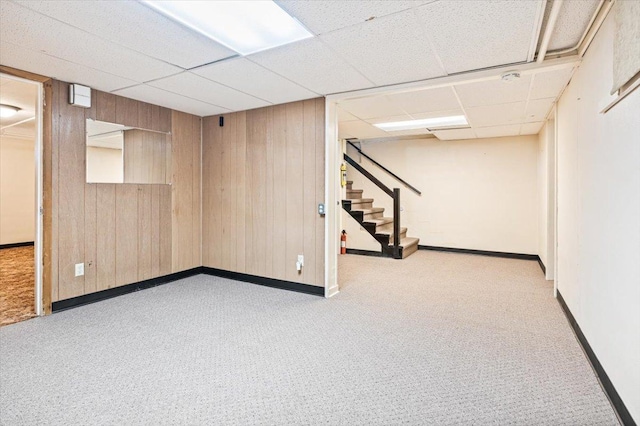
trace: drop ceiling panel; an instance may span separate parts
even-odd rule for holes
[[[435,131],[433,133],[438,139],[443,140],[451,140],[472,139],[476,137],[473,129],[468,129],[455,129]]]
[[[371,97],[342,101],[339,102],[339,107],[361,119],[369,119],[379,117],[406,115],[402,109],[390,102],[386,96],[379,96],[375,97]]]
[[[424,135],[429,135],[433,133],[426,129],[412,129],[410,130],[405,130],[399,131],[387,132],[387,137],[413,136]]]
[[[370,124],[363,121],[350,121],[350,122],[339,123],[339,133],[344,133],[349,134],[361,139],[370,138],[389,137],[390,134],[377,128]]]
[[[510,125],[500,126],[485,127],[475,128],[475,132],[478,138],[502,137],[507,136],[515,136],[519,134],[520,128],[520,124],[514,124]]]
[[[76,1],[29,1],[19,1],[19,3],[33,10],[125,47],[183,68],[190,68],[236,55],[235,52],[208,38],[179,24],[136,1],[92,1],[89,6],[83,7]]]
[[[534,32],[539,1],[458,1],[437,2],[418,7],[416,10],[433,41],[437,53],[442,60],[446,71],[452,73],[526,61]]]
[[[526,109],[525,122],[537,122],[544,121],[547,115],[551,109],[556,98],[548,98],[546,99],[530,100]]]
[[[461,84],[456,86],[456,90],[462,103],[465,108],[516,102],[521,101],[526,101],[528,96],[531,82],[531,75],[525,75],[518,79],[511,81],[504,81],[500,79],[467,84]]]
[[[4,43],[9,43],[40,52],[75,63],[140,82],[147,81],[179,72],[181,69],[158,60],[139,54],[51,18],[45,16],[11,2],[3,1],[0,10],[0,20],[2,24],[0,31],[0,39]]]
[[[270,105],[270,103],[214,82],[189,72],[183,72],[183,73],[151,82],[148,85],[214,105],[233,111],[247,110]]]
[[[419,80],[446,75],[432,49],[426,35],[413,10],[407,10],[395,14],[335,31],[321,36],[322,40],[378,86]]]
[[[526,102],[517,102],[513,103],[503,104],[498,105],[474,107],[466,109],[468,119],[473,128],[480,127],[503,125],[518,123],[524,121]]]
[[[538,134],[544,124],[544,122],[531,122],[533,123],[528,123],[522,124],[520,131],[521,136],[522,135],[529,135]]]
[[[414,119],[423,119],[440,117],[444,117],[460,115],[465,115],[464,111],[459,108],[457,109],[447,110],[430,112],[428,113],[412,113],[411,116]]]
[[[316,93],[310,91],[244,58],[238,58],[220,62],[202,67],[191,71],[195,74],[270,102],[277,104],[318,97]]]
[[[563,3],[551,37],[548,50],[550,51],[574,47],[579,42],[598,6],[600,0],[582,0],[578,1],[566,1]]]
[[[89,86],[99,90],[109,92],[118,89],[130,86],[135,85],[135,81],[103,72],[98,70],[50,56],[38,51],[34,51],[23,47],[8,43],[2,42],[0,45],[0,63],[4,65],[64,81],[77,83]]]
[[[249,59],[282,76],[316,93],[324,95],[372,87],[373,83],[360,74],[317,38],[312,38],[258,53],[248,56]]]
[[[206,103],[154,87],[142,84],[140,85],[116,91],[115,93],[119,95],[134,99],[200,116],[205,116],[221,114],[231,112],[227,109]]]
[[[426,2],[424,1],[416,2],[409,0],[402,0],[348,1],[340,0],[318,1],[275,0],[283,9],[300,21],[315,34],[321,34],[364,22],[373,17],[378,18],[404,10]]]
[[[355,116],[348,112],[344,110],[338,106],[336,109],[339,123],[340,122],[353,121],[360,120]]]
[[[445,87],[436,89],[422,90],[402,93],[392,94],[387,96],[390,102],[399,107],[406,112],[413,115],[415,113],[425,113],[455,109],[459,108],[459,104],[451,87]]]
[[[566,68],[554,71],[537,73],[533,78],[533,82],[530,95],[531,99],[540,99],[553,97],[557,98],[561,92],[568,83],[573,73],[573,68]]]
[[[390,116],[380,117],[363,120],[371,124],[387,123],[392,122],[394,122],[409,121],[414,119],[408,114],[404,114],[402,115]]]

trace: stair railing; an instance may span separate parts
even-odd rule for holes
[[[365,153],[350,140],[345,141],[360,153],[359,154],[363,156],[369,160],[374,164],[390,175],[392,176],[414,192],[419,195],[421,195],[421,191],[416,188],[382,165]]]
[[[388,187],[359,164],[345,153],[344,156],[344,160],[367,178],[393,199],[393,256],[397,258],[401,257],[400,252],[400,188],[393,188],[393,190]]]

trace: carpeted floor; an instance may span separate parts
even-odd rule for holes
[[[10,324],[28,319],[35,316],[34,297],[35,288],[34,255],[34,247],[32,246],[0,249],[0,327],[4,325]]]
[[[331,300],[203,275],[121,297],[0,328],[0,424],[13,425],[174,424],[269,425],[617,425],[617,420],[562,312],[536,262],[421,251],[402,261],[347,255],[339,258],[343,291]]]

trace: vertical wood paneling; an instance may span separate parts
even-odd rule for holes
[[[172,188],[168,185],[159,185],[159,198],[160,212],[159,216],[160,224],[159,242],[160,240],[159,253],[160,259],[159,263],[160,271],[159,276],[170,274],[172,270],[172,251],[173,247],[172,242]]]
[[[85,184],[85,206],[84,217],[85,239],[85,256],[84,260],[85,266],[84,270],[85,274],[85,293],[88,293],[97,291],[97,266],[96,262],[97,256],[97,188],[95,184]]]
[[[315,183],[317,203],[325,203],[325,102],[323,98],[318,98],[315,103],[316,113],[316,133],[315,137],[316,157],[316,179]],[[324,252],[325,230],[325,218],[317,214],[315,217],[316,231],[316,241],[315,245],[316,255],[316,276],[314,284],[318,286],[324,286],[324,282],[325,272],[324,268],[325,264]]]
[[[60,206],[65,212],[58,215],[59,275],[59,299],[65,299],[85,294],[84,286],[85,282],[85,276],[75,277],[75,264],[84,262],[84,246],[85,242],[84,233],[84,206],[85,168],[85,125],[84,110],[62,101],[68,94],[68,84],[59,84],[59,119],[58,123],[59,139],[59,184],[57,189]]]
[[[149,279],[153,277],[152,270],[152,213],[152,188],[156,185],[138,185],[138,198],[137,202],[138,210],[138,218],[137,235],[138,239],[137,246],[138,261],[137,268],[137,281]]]
[[[172,271],[175,272],[192,268],[198,266],[200,261],[199,250],[193,247],[194,235],[200,234],[200,211],[199,204],[200,200],[199,187],[200,176],[198,172],[194,173],[194,169],[199,170],[200,118],[189,114],[173,111],[172,116],[172,209],[173,213],[172,228]],[[199,199],[194,200],[194,193]],[[193,163],[196,158],[198,164]]]
[[[302,273],[302,279],[304,283],[310,284],[314,284],[316,277],[316,253],[315,249],[316,237],[316,229],[315,222],[317,213],[316,208],[316,158],[315,140],[316,138],[316,116],[315,99],[303,101],[303,146],[302,177],[304,190],[303,195],[303,208],[302,212],[303,228],[303,235],[305,263]]]
[[[235,114],[236,136],[234,143],[236,147],[235,183],[236,223],[236,232],[233,243],[236,247],[236,271],[246,271],[246,225],[247,207],[245,202],[247,190],[247,146],[246,142],[247,138],[247,112],[240,112]],[[224,140],[218,143],[223,144]],[[233,191],[234,187],[229,189]]]
[[[160,185],[151,185],[151,194],[150,213],[151,217],[150,222],[150,233],[151,255],[151,276],[156,277],[160,276],[160,196]]]
[[[203,265],[245,273],[322,286],[324,282],[324,218],[317,214],[317,204],[324,201],[324,98],[225,115],[225,127],[218,128],[218,116],[205,118],[203,122]],[[302,273],[298,273],[295,266],[298,254],[305,254],[305,264]],[[232,256],[234,249],[236,254],[235,265]]]
[[[96,264],[97,280],[97,285],[96,287],[98,291],[110,288],[115,287],[116,283],[116,197],[116,184],[96,184],[97,200],[97,232]]]
[[[125,125],[126,126],[139,127],[138,122],[138,106],[139,102],[135,100],[119,96],[116,96],[116,123]]]
[[[143,129],[154,130],[153,127],[154,122],[153,117],[153,105],[141,102],[138,102],[138,108],[137,127]],[[158,111],[159,114],[159,108]]]
[[[302,214],[304,206],[303,169],[303,142],[304,132],[303,125],[304,119],[302,102],[287,104],[287,134],[286,147],[287,169],[287,179],[284,189],[287,197],[285,247],[286,280],[300,282],[302,278],[295,268],[288,265],[295,265],[298,254],[303,254],[304,244],[304,225]]]
[[[108,93],[97,91],[96,96],[96,119],[100,121],[104,121],[109,122],[116,123],[116,96]],[[63,103],[65,98],[60,98]]]
[[[202,265],[201,247],[202,245],[202,220],[201,215],[202,211],[201,206],[202,197],[201,190],[201,132],[201,124],[202,118],[191,119],[192,145],[192,157],[191,161],[192,167],[192,201],[191,212],[193,220],[191,245],[193,252],[192,251],[191,267],[197,267]]]
[[[117,184],[116,190],[116,286],[120,286],[132,283],[137,281],[138,271],[138,237],[137,233],[138,225],[138,185],[128,184]]]

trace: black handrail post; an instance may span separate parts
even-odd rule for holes
[[[393,188],[394,213],[393,223],[394,233],[394,257],[399,258],[400,256],[400,249],[399,251],[400,243],[400,196],[400,188]]]

